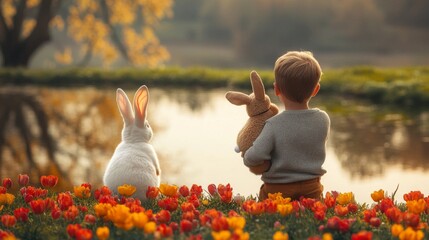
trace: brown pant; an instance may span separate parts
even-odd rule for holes
[[[259,200],[264,200],[268,198],[268,193],[272,193],[272,194],[280,192],[284,198],[288,197],[294,200],[298,200],[302,197],[308,198],[321,199],[323,190],[323,186],[320,182],[320,177],[317,178],[298,182],[280,184],[266,183],[262,184],[259,194]]]

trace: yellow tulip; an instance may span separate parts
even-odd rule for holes
[[[211,234],[214,240],[229,240],[231,237],[231,232],[226,230],[222,230],[224,231],[215,232],[217,231],[212,231]]]
[[[155,232],[156,228],[157,227],[155,222],[151,221],[147,223],[144,226],[144,232],[147,234],[151,234]]]
[[[398,237],[400,233],[404,231],[404,229],[402,225],[400,224],[393,224],[391,227],[391,234],[396,237]]]
[[[82,186],[74,186],[74,192],[75,196],[82,199],[85,198],[85,199],[90,197],[91,195],[91,191],[88,187]]]
[[[138,212],[140,213],[132,213],[132,218],[134,226],[135,226],[140,229],[144,229],[144,227],[148,222],[149,219],[148,218],[146,214],[142,212]]]
[[[238,229],[234,231],[234,236],[235,238],[233,239],[244,240],[249,240],[250,238],[250,236],[248,232],[244,232],[242,229]]]
[[[136,187],[133,186],[128,184],[125,184],[121,186],[118,186],[117,191],[118,189],[119,194],[123,196],[128,197],[132,196],[136,191]]]
[[[293,208],[292,204],[288,203],[289,204],[278,204],[277,207],[277,212],[281,213],[280,214],[280,215],[285,216],[289,215],[293,210]]]
[[[354,196],[352,192],[348,192],[346,193],[340,193],[337,197],[336,199],[338,204],[343,205],[345,205],[353,201],[354,197]]]
[[[107,214],[107,218],[111,220],[115,226],[122,229],[127,230],[131,229],[133,226],[132,216],[131,215],[130,210],[127,206],[123,205],[116,205],[109,209]]]
[[[324,233],[322,236],[322,240],[333,240],[333,237],[331,233]]]
[[[160,188],[159,188],[161,193],[166,196],[168,197],[172,197],[177,195],[177,193],[178,187],[174,185],[162,184],[160,184]]]
[[[228,223],[229,227],[233,230],[238,230],[238,229],[242,230],[245,226],[246,222],[244,217],[236,216],[235,217],[231,217],[227,218]]]
[[[378,202],[385,198],[385,194],[384,190],[380,189],[381,190],[375,191],[371,194],[371,199],[372,197],[373,201]]]
[[[105,226],[103,227],[98,227],[96,231],[96,235],[98,239],[103,240],[105,240],[109,238],[110,232],[109,228]]]
[[[0,205],[4,205],[6,204],[10,205],[14,202],[15,196],[11,194],[7,193],[3,193],[5,194],[0,194]]]
[[[289,238],[288,234],[286,233],[284,233],[280,231],[276,231],[273,236],[273,240],[288,240]]]
[[[402,240],[420,240],[424,238],[424,233],[420,230],[416,230],[418,231],[413,230],[413,228],[409,227],[407,227],[407,229],[403,231],[399,234],[399,239]]]
[[[107,218],[107,215],[108,211],[112,206],[111,204],[107,203],[99,203],[94,206],[94,210],[97,216],[101,218]]]
[[[418,199],[420,200],[415,200],[407,201],[406,203],[408,211],[412,213],[419,214],[425,211],[426,205],[426,203],[424,199]]]

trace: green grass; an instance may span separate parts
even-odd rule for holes
[[[206,88],[214,88],[221,87],[250,89],[249,74],[252,69],[217,69],[200,67],[196,68],[187,68],[170,67],[155,69],[126,69],[110,70],[83,68],[51,70],[29,69],[0,69],[0,85],[30,85],[76,87],[87,85],[94,85],[100,87],[110,87],[114,86],[127,87],[134,87],[143,84],[150,86],[187,88],[199,87]],[[362,67],[326,70],[322,77],[321,94],[336,94],[350,96],[365,99],[375,103],[390,104],[401,106],[426,106],[429,102],[429,67],[386,68]],[[273,74],[271,70],[260,70],[259,73],[267,86],[271,86],[273,80]]]

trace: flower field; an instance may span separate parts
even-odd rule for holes
[[[163,184],[158,188],[149,186],[146,195],[148,199],[143,202],[131,197],[136,190],[134,186],[124,185],[115,190],[118,196],[105,186],[94,190],[89,182],[64,192],[53,191],[59,180],[55,175],[43,176],[32,186],[28,175],[20,174],[15,181],[9,178],[4,178],[0,187],[0,239],[181,239],[309,239],[313,240],[342,239],[425,239],[429,234],[429,197],[424,195],[419,191],[411,191],[403,196],[387,196],[382,189],[369,193],[374,202],[361,204],[355,202],[352,192],[343,193],[327,192],[321,201],[303,198],[296,202],[277,194],[271,194],[267,200],[259,201],[252,196],[246,197],[234,195],[232,187],[228,184],[210,185],[204,188],[196,184],[189,186],[179,186]],[[19,191],[15,194],[8,193],[14,184],[19,185]],[[398,204],[395,198],[402,198]]]

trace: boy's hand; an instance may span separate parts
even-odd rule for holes
[[[267,160],[265,160],[261,165],[253,166],[254,167],[249,167],[249,170],[256,175],[260,175],[265,172],[269,170],[271,166],[271,161]]]

